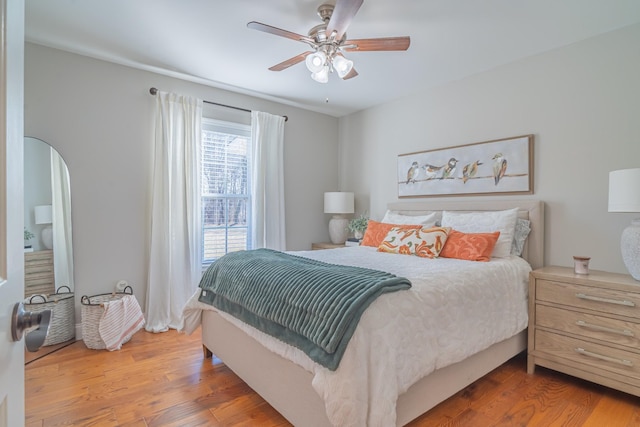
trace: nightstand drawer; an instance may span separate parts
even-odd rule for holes
[[[536,285],[536,299],[553,303],[588,309],[605,313],[636,317],[640,317],[640,294],[600,288],[543,280],[537,280]]]
[[[636,385],[640,385],[640,355],[638,354],[616,349],[603,345],[595,344],[564,336],[540,330],[535,331],[536,351],[543,352],[550,355],[589,366],[602,371],[607,371],[627,377],[631,377]]]
[[[633,349],[640,349],[640,324],[575,311],[538,304],[536,307],[536,326],[539,326],[566,332],[581,336],[604,341],[614,344],[631,347]]]

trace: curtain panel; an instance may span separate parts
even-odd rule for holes
[[[72,241],[72,227],[71,216],[70,183],[67,166],[58,152],[51,147],[50,155],[52,192],[52,213],[53,235],[54,265],[54,271],[56,290],[61,286],[66,285],[72,290],[74,289]]]
[[[197,287],[201,274],[200,258],[201,248],[200,158],[201,142],[202,100],[191,97],[158,91],[156,98],[156,108],[153,162],[150,245],[146,306],[146,331],[159,332],[180,328],[182,320],[182,308]]]
[[[251,184],[252,200],[252,248],[268,248],[282,251],[286,250],[284,186],[284,158],[283,153],[284,125],[285,117],[252,110],[251,132],[252,138]]]

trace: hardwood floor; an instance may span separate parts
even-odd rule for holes
[[[25,347],[25,364],[31,363],[33,361],[43,357],[60,349],[74,343],[76,339],[65,341],[65,342],[53,345],[41,347],[38,351],[34,352],[30,352]]]
[[[157,335],[140,331],[119,351],[113,352],[90,350],[80,341],[30,363],[25,368],[26,384],[26,426],[196,426],[289,426],[287,421],[216,358],[203,359],[199,331],[190,336],[171,331]],[[538,367],[534,376],[526,374],[526,357],[519,355],[411,423],[411,427],[442,426],[561,426],[628,427],[640,425],[640,398],[622,393]]]

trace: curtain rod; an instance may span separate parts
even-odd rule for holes
[[[223,104],[205,100],[203,100],[203,102],[209,104],[228,108],[237,110],[251,113],[252,110],[247,109],[239,107]],[[149,91],[151,95],[156,95],[158,91],[158,89],[154,87],[151,87]],[[283,116],[285,120],[285,122],[289,120],[287,115]]]

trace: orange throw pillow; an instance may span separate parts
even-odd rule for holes
[[[385,238],[390,230],[395,227],[400,227],[404,229],[419,229],[423,227],[423,225],[402,225],[383,223],[372,220],[369,220],[361,245],[362,246],[367,246],[378,247]]]
[[[481,261],[485,262],[490,260],[493,250],[500,235],[499,231],[491,233],[463,233],[452,229],[440,254],[440,257],[451,258],[474,261]]]

